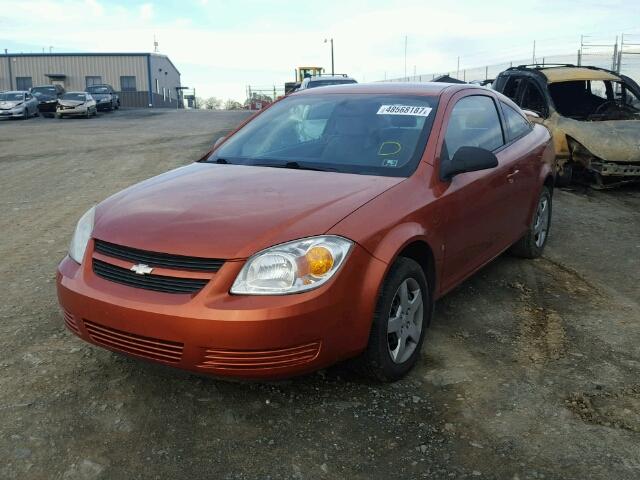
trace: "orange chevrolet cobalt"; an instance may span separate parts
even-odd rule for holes
[[[528,259],[541,255],[548,237],[552,210],[553,148],[546,128],[531,123],[514,103],[495,91],[470,85],[382,83],[334,86],[301,91],[273,104],[221,141],[199,161],[129,187],[88,210],[78,221],[67,256],[58,266],[57,291],[67,327],[85,341],[118,352],[191,371],[244,378],[280,378],[310,372],[349,358],[364,373],[382,381],[398,380],[416,364],[432,316],[434,301],[506,250]]]

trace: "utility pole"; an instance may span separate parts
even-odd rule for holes
[[[532,64],[536,65],[536,42],[534,39],[533,44],[533,49]]]
[[[457,60],[457,69],[456,78],[459,79],[460,65],[460,58],[458,55]]]
[[[409,37],[405,36],[404,49],[404,73],[405,81],[408,81],[407,72],[407,46],[408,38]]]
[[[332,77],[335,73],[334,70],[334,45],[333,38],[330,38],[329,41],[330,41],[331,55],[331,73]],[[327,43],[329,39],[325,39],[323,43]]]

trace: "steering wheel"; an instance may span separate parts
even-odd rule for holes
[[[612,106],[619,108],[621,108],[621,106],[614,100],[609,100],[602,103],[598,106],[595,109],[591,115],[596,115],[600,114],[604,111]]]

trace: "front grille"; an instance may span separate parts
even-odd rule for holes
[[[85,319],[84,324],[88,332],[90,337],[93,341],[106,347],[125,352],[125,353],[161,361],[174,363],[179,362],[182,356],[183,348],[183,343],[162,340],[138,335],[104,326]]]
[[[267,369],[288,367],[307,363],[315,359],[319,353],[320,349],[320,342],[312,343],[289,348],[277,349],[263,351],[245,350],[206,349],[202,361],[197,367],[222,370],[246,370]]]
[[[122,246],[96,239],[95,242],[95,251],[108,256],[130,261],[134,263],[143,263],[149,266],[185,270],[215,272],[219,270],[224,262],[223,260],[167,254],[148,251]]]
[[[79,330],[75,320],[75,317],[70,313],[65,310],[64,312],[63,310],[63,315],[65,324],[69,329],[77,335],[79,335]]]
[[[104,279],[130,286],[132,287],[168,293],[182,293],[191,294],[199,291],[207,284],[208,280],[204,279],[195,279],[163,276],[150,274],[142,275],[136,273],[128,269],[119,267],[93,258],[93,270],[95,274]]]

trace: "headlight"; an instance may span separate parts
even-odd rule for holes
[[[353,244],[350,240],[336,236],[319,236],[294,241],[274,246],[260,252],[249,258],[236,279],[231,289],[231,294],[276,295],[298,293],[316,288],[325,283],[339,270]]]
[[[69,247],[69,256],[78,263],[81,264],[86,250],[87,245],[93,231],[95,211],[95,207],[92,207],[82,216],[78,222]]]

